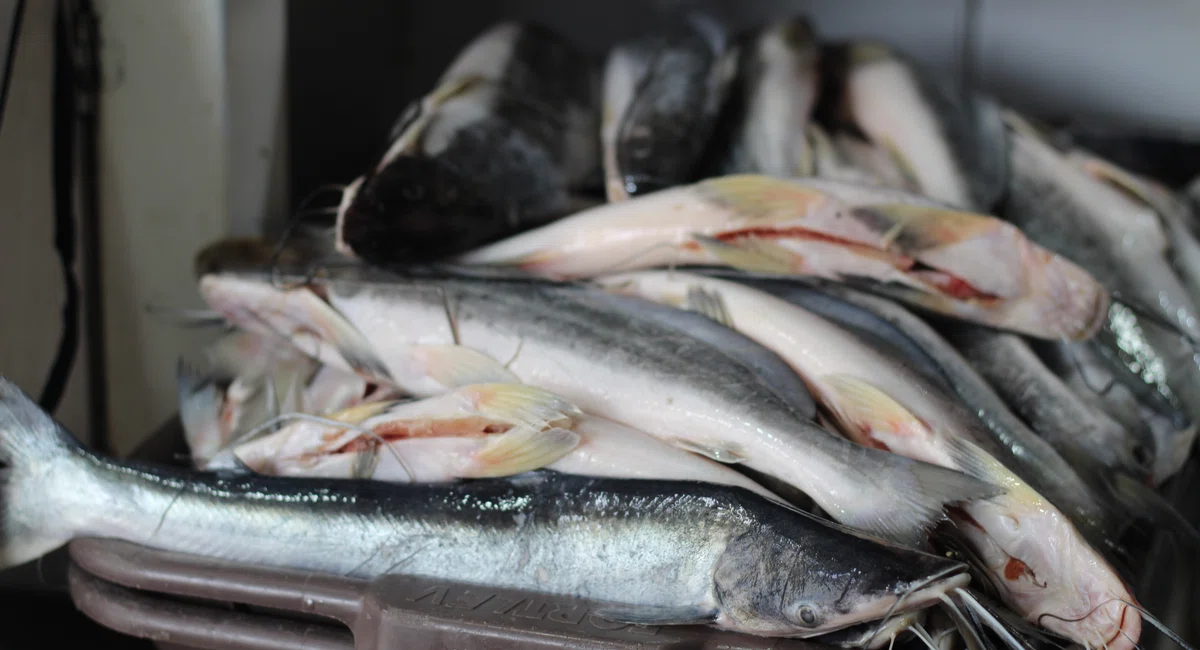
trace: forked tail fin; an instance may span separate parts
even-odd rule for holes
[[[84,451],[71,435],[30,399],[20,388],[0,375],[0,569],[30,561],[60,546],[71,538],[66,516],[55,505],[53,487],[71,479],[60,470]]]

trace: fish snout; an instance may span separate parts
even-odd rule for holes
[[[1108,602],[1094,607],[1086,616],[1076,621],[1065,621],[1044,617],[1043,622],[1049,630],[1061,625],[1060,633],[1079,640],[1088,640],[1093,649],[1107,648],[1109,650],[1136,650],[1142,627],[1142,618],[1138,609],[1118,600],[1109,600]]]

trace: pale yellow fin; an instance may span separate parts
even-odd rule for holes
[[[908,187],[919,188],[920,184],[915,167],[894,142],[889,138],[885,138],[880,144],[881,147],[894,162],[904,181]]]
[[[482,449],[474,454],[460,472],[462,478],[477,478],[507,476],[541,468],[553,463],[572,451],[580,441],[580,435],[567,429],[557,428],[535,430],[525,427],[519,427],[502,434],[491,437]]]
[[[413,353],[424,362],[424,369],[429,376],[447,388],[453,388],[482,383],[520,383],[519,378],[498,361],[476,350],[453,344],[431,344],[417,346]]]
[[[840,154],[834,146],[832,140],[822,127],[815,123],[807,123],[804,128],[810,145],[808,149],[812,157],[813,174],[819,175],[828,171],[826,168],[833,170],[841,167],[844,163]]]
[[[367,479],[372,478],[380,460],[381,449],[382,445],[376,442],[375,444],[368,444],[356,453],[353,464],[350,471],[350,477],[354,479]]]
[[[1170,199],[1169,194],[1155,184],[1124,169],[1109,161],[1093,156],[1073,152],[1068,157],[1078,166],[1094,178],[1106,183],[1132,199],[1141,203],[1146,207],[1160,213],[1169,208],[1166,204]]]
[[[359,424],[364,421],[387,410],[393,406],[401,402],[393,400],[389,401],[369,402],[349,407],[324,416],[327,419],[334,420],[350,424]]]
[[[679,438],[675,438],[671,441],[676,447],[708,458],[724,464],[734,464],[741,463],[745,458],[737,446],[721,441],[703,442]]]
[[[834,395],[834,408],[847,434],[852,437],[864,435],[874,438],[877,432],[896,437],[907,437],[921,433],[927,429],[925,424],[900,403],[864,379],[843,374],[821,376],[819,383]],[[869,441],[856,439],[864,445]]]
[[[734,244],[704,235],[694,235],[693,239],[706,252],[722,263],[739,270],[771,274],[793,274],[793,261],[797,258],[794,254],[773,243],[753,238],[740,239]]]
[[[985,450],[969,440],[955,436],[948,439],[948,448],[950,457],[956,468],[966,474],[1004,488],[1005,493],[1035,493],[1000,462]]]
[[[791,220],[802,218],[832,201],[832,197],[821,191],[799,185],[788,180],[765,175],[749,174],[735,174],[703,180],[693,186],[705,199],[733,212],[740,217],[751,220]]]
[[[515,383],[497,383],[471,386],[467,388],[472,395],[479,413],[484,417],[537,430],[553,427],[570,426],[583,415],[582,411],[570,402],[551,392],[525,384]]]
[[[874,230],[883,234],[882,241],[889,247],[895,243],[897,252],[912,253],[938,248],[990,233],[1004,226],[1003,222],[985,215],[939,207],[896,203],[892,204],[875,204],[854,208],[854,215]]]
[[[427,99],[431,108],[439,107],[451,99],[479,85],[491,83],[487,78],[479,75],[463,75],[465,76],[452,78],[439,86],[429,93]]]
[[[799,151],[797,158],[797,167],[793,171],[793,175],[800,177],[809,177],[817,175],[817,167],[816,156],[809,138],[805,135],[796,146]]]

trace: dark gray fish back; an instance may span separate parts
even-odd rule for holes
[[[569,212],[571,191],[599,181],[599,77],[594,63],[553,31],[534,23],[521,23],[499,79],[480,82],[480,87],[463,91],[479,93],[486,110],[482,116],[461,125],[449,137],[445,148],[434,155],[400,156],[378,171],[367,174],[342,219],[340,236],[359,258],[373,264],[421,262],[456,254],[546,223]],[[418,119],[420,102],[408,106],[391,134],[393,140]]]
[[[637,318],[671,328],[708,344],[753,371],[764,387],[786,403],[800,417],[810,420],[816,418],[816,405],[803,380],[778,354],[737,331],[700,314],[631,297],[581,290],[578,299],[599,305],[603,309],[616,310],[635,315]]]
[[[655,48],[647,71],[636,87],[634,97],[623,115],[618,129],[616,149],[618,169],[630,195],[642,194],[692,180],[729,89],[729,83],[717,75],[725,57],[735,55],[724,42],[724,35],[704,34],[698,25],[686,22],[676,26],[666,37],[652,41]]]

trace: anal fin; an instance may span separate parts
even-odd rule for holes
[[[692,239],[706,252],[722,263],[735,269],[749,272],[786,275],[794,273],[793,262],[796,258],[794,254],[775,244],[754,238],[744,238],[732,243],[702,234],[695,234]]]
[[[519,427],[495,436],[470,458],[461,472],[461,478],[479,478],[508,476],[542,468],[556,461],[572,451],[582,439],[578,434],[567,429],[555,428],[540,431]]]

